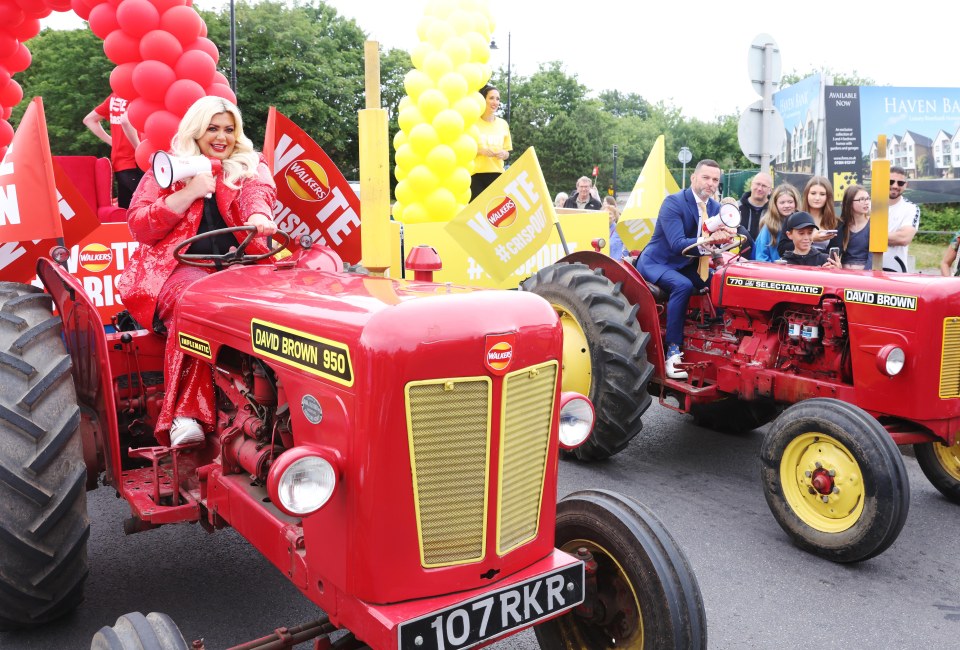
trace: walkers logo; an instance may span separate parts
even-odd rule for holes
[[[301,159],[292,163],[285,172],[286,182],[291,191],[299,198],[306,201],[315,202],[324,200],[329,196],[330,190],[328,177],[321,165],[310,159]]]
[[[516,220],[517,216],[517,207],[515,202],[508,196],[500,196],[494,198],[488,205],[487,220],[492,226],[500,228],[511,226]]]
[[[487,335],[485,343],[485,347],[484,362],[487,368],[495,375],[501,376],[505,374],[512,362],[514,353],[515,333],[503,334]]]
[[[97,273],[102,271],[109,267],[113,259],[112,251],[101,243],[92,243],[84,247],[79,254],[79,263],[85,270],[93,273]]]

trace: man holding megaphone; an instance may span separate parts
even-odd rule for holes
[[[240,111],[232,102],[214,96],[201,98],[187,110],[172,141],[171,153],[160,153],[153,169],[147,172],[132,199],[127,219],[132,235],[140,244],[117,283],[125,306],[139,323],[173,333],[174,308],[186,287],[214,270],[181,264],[173,255],[177,245],[196,235],[243,225],[256,227],[258,235],[273,235],[278,230],[271,216],[277,190],[264,158],[254,151],[252,142],[244,134]],[[161,436],[168,431],[171,446],[202,442],[215,423],[214,392],[210,365],[182,355],[174,334],[168,337],[165,352],[166,392],[155,430]],[[223,233],[194,242],[186,252],[192,255],[217,257],[237,247],[248,233]],[[269,254],[266,244],[255,240],[248,246],[252,254]]]

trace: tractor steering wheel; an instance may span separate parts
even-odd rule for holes
[[[748,241],[746,236],[739,234],[735,234],[731,241],[721,245],[715,245],[709,244],[712,248],[709,254],[718,253],[722,253],[741,246]],[[698,258],[702,255],[698,250],[703,244],[695,243],[683,249],[681,254],[686,257],[694,258]]]
[[[282,240],[276,248],[271,248],[268,242],[269,253],[254,255],[248,255],[244,252],[258,232],[257,227],[247,225],[213,230],[196,235],[180,243],[174,251],[174,257],[178,262],[188,266],[221,269],[237,264],[252,264],[272,256],[279,252],[288,248],[291,242],[290,235],[280,230],[270,237],[279,236]],[[227,252],[219,255],[211,254],[191,254],[182,252],[198,241],[208,238],[241,231],[249,231],[248,236],[234,248]]]

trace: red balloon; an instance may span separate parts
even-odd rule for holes
[[[139,133],[144,131],[147,118],[153,113],[164,110],[163,105],[143,98],[136,98],[129,103],[127,110],[128,117],[130,122]]]
[[[0,31],[0,59],[6,59],[16,54],[20,44],[18,40],[4,32]]]
[[[210,39],[203,37],[201,37],[185,48],[185,50],[198,50],[205,51],[213,60],[215,64],[219,61],[219,52],[215,44]]]
[[[72,7],[71,4],[71,0],[47,0],[48,6],[54,11],[64,12],[71,11]]]
[[[40,21],[34,18],[30,19],[23,18],[20,23],[14,26],[8,26],[9,33],[19,41],[24,42],[29,40],[39,34],[41,27]],[[70,10],[68,6],[65,10]],[[54,0],[47,0],[51,2]]]
[[[175,66],[175,72],[178,79],[189,79],[197,82],[200,86],[205,87],[213,83],[214,74],[216,71],[216,64],[206,51],[199,50],[187,50],[180,58]]]
[[[162,148],[166,149],[170,147],[170,142],[177,130],[181,118],[168,111],[164,110],[151,114],[147,119],[145,127],[145,133],[148,140],[157,144]]]
[[[4,86],[11,80],[11,76],[9,72],[4,67],[0,66],[0,89]]]
[[[119,29],[119,25],[117,21],[116,12],[113,6],[105,2],[97,6],[90,10],[88,22],[91,30],[97,37],[104,40],[114,31]]]
[[[168,9],[161,17],[160,23],[161,28],[174,35],[183,46],[191,44],[200,37],[200,27],[203,22],[201,18],[193,8],[181,6]]]
[[[0,25],[6,25],[8,29],[19,25],[24,19],[24,14],[22,9],[14,3],[8,2],[0,4]]]
[[[84,0],[71,0],[70,5],[74,13],[84,20],[89,21],[89,16],[93,8]]]
[[[18,105],[23,98],[23,93],[22,89],[17,81],[11,79],[7,84],[0,88],[0,105],[12,107]]]
[[[201,21],[201,28],[200,37],[207,37],[208,33],[207,24],[203,21]]]
[[[149,60],[138,63],[132,75],[134,88],[139,96],[153,102],[162,102],[169,87],[176,79],[175,73],[171,67],[159,61]]]
[[[214,84],[219,84],[224,85],[229,87],[230,83],[223,73],[216,71],[214,74],[214,78],[212,82]]]
[[[151,160],[153,155],[158,149],[147,139],[142,139],[136,150],[135,155],[136,163],[141,170],[146,171],[150,170],[151,166]]]
[[[4,60],[0,59],[0,64],[8,70],[12,75],[25,70],[30,66],[32,57],[29,51],[23,43],[20,43],[17,53],[12,56],[8,57]]]
[[[141,37],[148,32],[159,27],[160,16],[156,8],[147,0],[124,0],[116,8],[117,21],[123,31],[135,38]]]
[[[140,62],[139,45],[139,41],[120,29],[115,29],[105,38],[103,47],[105,54],[109,60],[118,65],[130,62]]]
[[[12,114],[12,107],[4,107],[0,112],[0,119],[9,120]],[[0,159],[2,159],[2,155],[0,155]]]
[[[207,95],[221,97],[227,99],[236,105],[237,100],[236,96],[228,85],[214,83],[206,89]]]
[[[143,60],[155,60],[163,62],[171,67],[175,66],[182,54],[182,46],[175,36],[161,29],[157,29],[149,32],[143,36],[140,42],[140,54]]]
[[[0,148],[6,148],[12,141],[14,134],[14,129],[5,119],[0,122]]]
[[[181,6],[185,4],[185,0],[150,0],[150,1],[158,11],[161,16],[169,9],[177,6]]]
[[[188,108],[196,101],[206,95],[204,89],[198,82],[188,79],[177,79],[168,89],[165,97],[164,104],[168,111],[177,116],[183,116]]]
[[[110,86],[114,93],[121,97],[129,100],[137,97],[138,95],[133,84],[132,78],[135,69],[138,64],[132,62],[119,65],[111,72],[110,79]]]

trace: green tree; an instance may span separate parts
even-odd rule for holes
[[[874,79],[867,77],[861,77],[855,69],[852,73],[836,72],[829,68],[825,68],[820,70],[812,70],[802,74],[795,69],[782,75],[780,86],[782,88],[796,83],[806,78],[815,74],[833,78],[833,85],[840,86],[871,86],[876,85]]]
[[[109,76],[114,66],[103,54],[102,41],[87,29],[61,31],[45,29],[27,43],[33,58],[31,66],[14,77],[23,88],[24,100],[13,111],[11,123],[17,125],[31,98],[42,97],[51,150],[54,155],[93,155],[110,157],[110,147],[99,140],[83,124],[81,120],[110,94]]]

